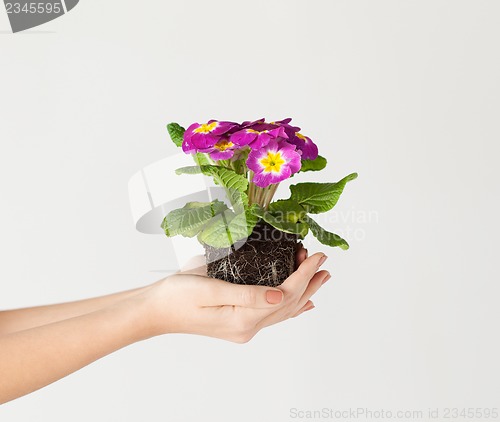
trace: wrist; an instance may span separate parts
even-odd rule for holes
[[[138,295],[132,298],[130,306],[134,306],[137,312],[136,318],[143,334],[145,339],[165,334],[171,333],[175,331],[171,326],[171,319],[167,314],[169,307],[165,300],[166,295],[162,290],[166,289],[166,284],[168,279],[163,279],[148,286]]]
[[[129,339],[130,343],[133,343],[147,339],[158,335],[156,328],[155,330],[154,318],[148,298],[146,294],[147,290],[146,288],[143,293],[132,296],[122,300],[110,307],[122,315],[123,321],[126,322],[126,329],[130,337]]]

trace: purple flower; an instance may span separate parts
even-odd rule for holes
[[[247,160],[247,167],[254,172],[254,176],[252,182],[259,187],[266,187],[272,184],[278,183],[288,178],[294,173],[300,170],[301,164],[301,158],[294,146],[284,141],[278,142],[272,139],[267,145],[260,149],[251,151]]]
[[[302,153],[302,160],[314,160],[318,155],[318,148],[314,142],[309,137],[305,136],[300,133],[300,127],[289,125],[292,120],[289,116],[289,118],[277,121],[271,123],[283,127],[288,138],[286,141],[296,146],[298,150]]]
[[[241,145],[248,145],[253,149],[259,149],[267,145],[272,140],[279,140],[279,138],[287,138],[284,127],[278,125],[267,123],[262,119],[252,122],[243,122],[242,129],[231,134],[230,139],[233,143]]]
[[[283,127],[286,134],[289,140],[295,136],[295,133],[300,131],[300,128],[298,127],[293,126],[289,124],[291,122],[292,118],[288,118],[281,120],[282,121],[271,122],[271,124]]]
[[[188,127],[184,134],[182,148],[185,153],[191,153],[212,148],[216,144],[221,140],[222,136],[234,128],[238,126],[236,123],[223,121],[221,122],[215,120],[211,120],[207,123],[200,124],[194,123]]]
[[[317,158],[318,154],[318,148],[309,137],[305,136],[300,133],[301,128],[290,125],[292,118],[288,118],[280,121],[272,122],[272,124],[278,125],[284,128],[284,130],[287,136],[287,142],[288,142],[296,146],[298,150],[302,153],[302,159],[308,159],[313,160]]]
[[[296,146],[298,150],[302,152],[302,159],[313,160],[317,158],[318,154],[318,148],[316,144],[308,137],[303,135],[299,132],[296,132],[294,137],[288,139],[288,142]]]
[[[209,153],[210,157],[214,160],[223,160],[232,158],[236,149],[240,147],[239,146],[230,141],[228,137],[224,136],[211,148],[205,150],[201,150],[200,152]]]
[[[245,121],[241,124],[241,128],[245,128],[253,126],[253,125],[265,123],[265,118],[263,118],[253,121]]]

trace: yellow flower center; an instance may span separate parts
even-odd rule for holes
[[[247,129],[247,133],[252,133],[256,134],[267,133],[268,131],[269,130],[259,131],[252,129]]]
[[[281,156],[281,152],[272,153],[274,152],[268,152],[267,157],[264,158],[260,160],[260,162],[264,167],[264,172],[274,172],[272,171],[279,173],[282,165],[286,162],[285,161]]]
[[[297,132],[296,135],[297,137],[307,143],[308,142],[307,138],[303,135],[301,133]]]
[[[192,132],[196,133],[200,133],[205,134],[209,133],[214,130],[217,126],[217,122],[213,122],[209,124],[207,124],[205,123],[201,125]]]
[[[229,148],[233,146],[234,144],[228,140],[222,140],[217,143],[216,143],[214,147],[220,151],[224,151]]]

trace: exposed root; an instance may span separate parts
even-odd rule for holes
[[[297,248],[297,236],[281,232],[262,222],[255,227],[254,231],[247,241],[241,247],[220,249],[205,245],[207,264],[207,272],[209,276],[238,284],[247,284],[273,286],[278,286],[293,272],[295,265],[295,255]]]

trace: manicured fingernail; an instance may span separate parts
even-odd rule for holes
[[[326,283],[331,277],[331,276],[329,273],[324,279],[322,282],[322,285]]]
[[[312,304],[312,305],[304,310],[304,312],[306,312],[311,310],[315,308],[315,305]]]
[[[325,255],[323,255],[319,261],[318,266],[319,267],[321,267],[324,263],[328,257]]]
[[[282,302],[283,298],[283,292],[280,290],[268,290],[266,293],[266,299],[269,304],[278,304]]]

